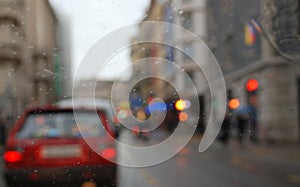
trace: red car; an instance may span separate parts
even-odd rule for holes
[[[116,158],[116,150],[112,132],[108,124],[104,113],[100,110],[96,111],[87,109],[77,109],[48,107],[27,110],[17,122],[10,133],[6,143],[4,156],[5,166],[4,171],[6,181],[10,187],[19,186],[48,186],[80,186],[83,182],[92,180],[97,183],[97,186],[116,186],[116,164],[113,162]]]

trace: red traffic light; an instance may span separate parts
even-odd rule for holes
[[[259,82],[255,79],[249,79],[246,84],[246,87],[247,91],[252,92],[258,89],[259,87]]]

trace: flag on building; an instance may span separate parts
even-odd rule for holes
[[[244,27],[244,37],[245,45],[249,47],[254,45],[256,41],[256,31],[253,26],[249,23],[247,22]]]

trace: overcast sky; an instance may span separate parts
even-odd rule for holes
[[[82,59],[92,45],[104,36],[120,27],[140,22],[143,18],[151,0],[84,0],[86,1],[78,0],[49,0],[56,12],[59,21],[64,23],[65,19],[62,18],[67,17],[70,22],[65,25],[70,26],[71,54],[71,58],[73,62],[72,67],[72,73],[73,75]],[[129,63],[129,50],[125,51],[117,57],[116,61],[123,61],[118,66],[126,66],[126,63]],[[118,68],[103,75],[108,79],[112,78],[118,74]],[[83,70],[88,73],[81,78],[89,78],[88,70]],[[64,16],[60,17],[60,14]]]

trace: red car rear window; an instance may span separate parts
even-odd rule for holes
[[[87,111],[76,111],[76,118],[74,117],[74,113],[71,111],[61,111],[57,112],[52,112],[32,113],[28,115],[23,126],[16,136],[20,139],[27,138],[71,138],[90,137],[94,137],[98,136],[105,135],[105,131],[101,122],[98,116],[95,112]]]

